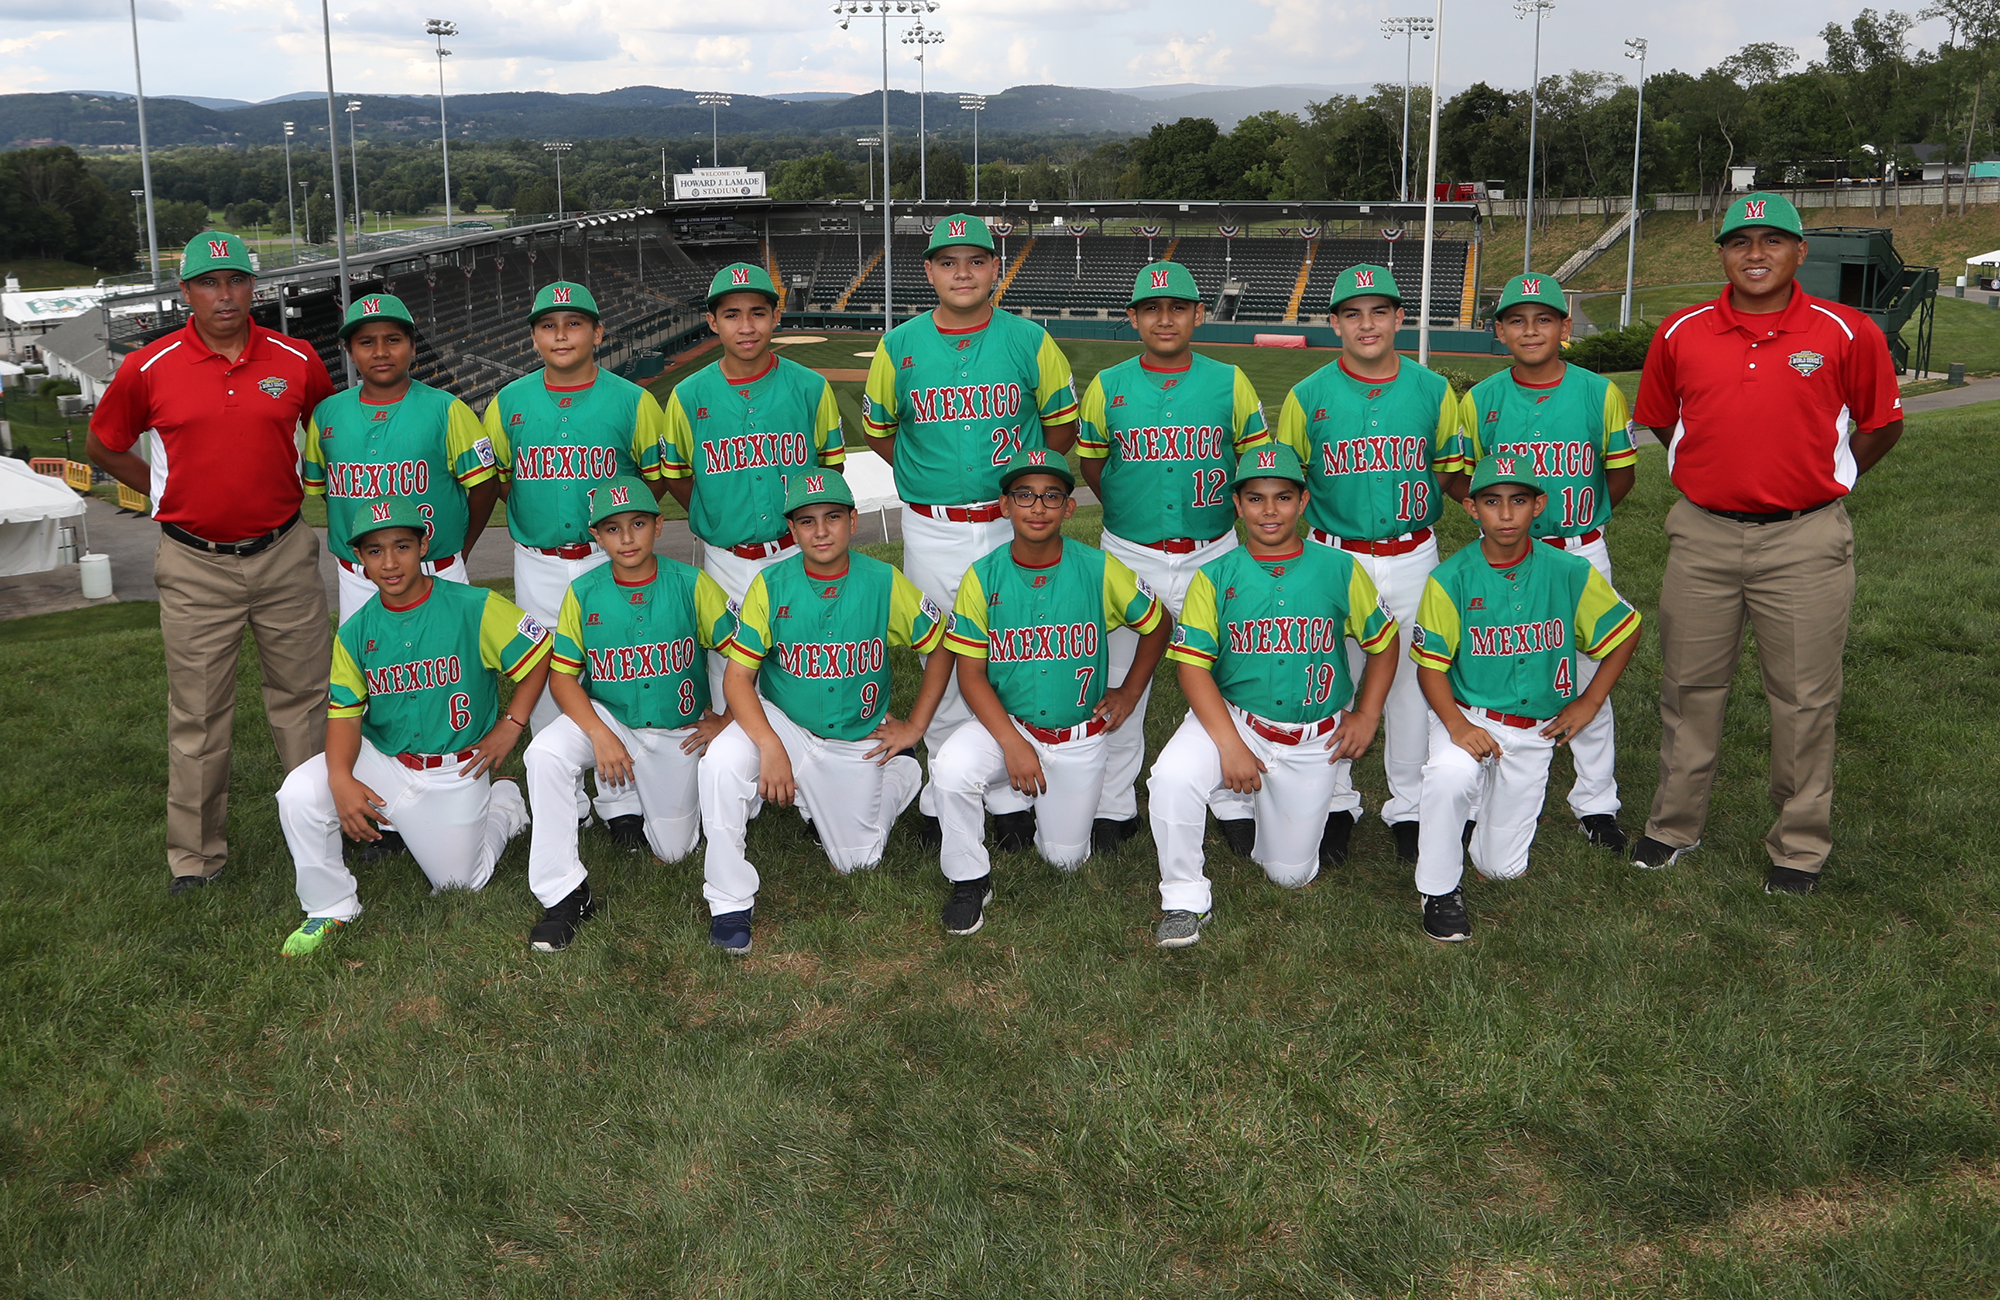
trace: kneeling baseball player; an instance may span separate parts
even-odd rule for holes
[[[1233,497],[1248,543],[1202,565],[1191,581],[1168,657],[1174,660],[1190,712],[1155,762],[1149,783],[1151,823],[1160,861],[1163,916],[1155,940],[1164,949],[1193,946],[1213,911],[1202,846],[1209,804],[1225,789],[1253,797],[1252,857],[1275,884],[1296,889],[1311,883],[1322,864],[1343,863],[1359,800],[1345,774],[1373,741],[1396,669],[1397,627],[1366,571],[1342,550],[1304,544],[1297,531],[1306,503],[1305,474],[1294,450],[1281,444],[1248,450],[1238,462]],[[1349,676],[1345,643],[1350,635],[1368,656],[1358,696]],[[1348,803],[1322,815],[1342,790]]]
[[[1497,453],[1478,462],[1464,506],[1483,530],[1479,543],[1462,548],[1433,570],[1426,582],[1411,640],[1420,688],[1431,710],[1429,756],[1423,768],[1416,885],[1423,898],[1423,930],[1434,939],[1451,943],[1469,938],[1470,921],[1460,888],[1466,847],[1479,874],[1491,880],[1522,876],[1543,804],[1553,747],[1573,741],[1598,715],[1638,645],[1640,618],[1582,554],[1534,543],[1532,525],[1549,501],[1524,457]],[[1594,677],[1579,674],[1578,650],[1598,664]]]
[[[995,808],[995,836],[1002,849],[1019,850],[1032,838],[1040,856],[1064,870],[1075,870],[1091,854],[1093,824],[1107,772],[1106,732],[1144,721],[1132,714],[1167,645],[1170,624],[1163,603],[1115,556],[1062,536],[1062,524],[1075,513],[1074,475],[1060,453],[1026,448],[1014,452],[1000,476],[1001,507],[1013,530],[1013,541],[971,564],[961,581],[946,645],[955,655],[961,696],[979,724],[955,731],[931,761],[942,833],[941,867],[953,889],[941,915],[946,932],[962,936],[979,930],[993,893],[985,832],[985,806]],[[1128,625],[1141,635],[1124,683],[1107,690],[1110,630]]]
[[[671,863],[691,853],[700,831],[697,771],[701,754],[727,722],[712,712],[704,652],[725,643],[734,626],[724,591],[708,574],[653,551],[660,532],[660,511],[647,484],[636,478],[620,478],[592,491],[591,536],[611,561],[576,578],[565,592],[558,616],[550,688],[563,715],[538,733],[523,755],[534,821],[528,869],[530,888],[547,911],[530,933],[530,946],[545,953],[565,950],[597,907],[579,854],[573,795],[584,769],[593,767],[603,788],[634,787],[640,805],[645,837],[655,858]]]
[[[711,910],[710,942],[733,956],[750,952],[759,872],[745,857],[746,826],[767,801],[785,806],[802,801],[812,829],[836,871],[845,874],[877,864],[895,821],[917,796],[923,773],[910,750],[932,721],[949,679],[954,657],[939,653],[946,629],[943,611],[893,565],[849,550],[856,520],[853,492],[841,474],[818,471],[791,475],[785,509],[798,550],[752,577],[732,636],[722,649],[731,661],[723,679],[730,720],[699,766],[700,805],[706,844],[703,891]],[[889,714],[891,679],[886,650],[896,644],[930,657],[908,719]]]
[[[424,571],[427,527],[417,503],[402,497],[371,501],[348,539],[378,593],[338,629],[334,640],[326,750],[292,771],[277,794],[280,822],[295,863],[297,893],[307,919],[283,944],[286,957],[308,955],[362,912],[357,882],[342,860],[340,834],[365,843],[378,839],[377,819],[393,817],[411,854],[436,890],[483,888],[508,840],[528,825],[528,809],[515,782],[488,780],[517,743],[548,675],[551,636],[536,620],[494,590],[435,579]],[[500,712],[498,680],[503,674],[517,684],[508,712]]]

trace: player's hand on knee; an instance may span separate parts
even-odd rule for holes
[[[1573,740],[1576,734],[1589,725],[1599,711],[1599,706],[1585,699],[1579,698],[1562,709],[1539,733],[1543,738],[1553,740],[1558,746]]]
[[[923,733],[907,721],[888,716],[872,732],[870,738],[878,743],[864,756],[876,762],[878,766],[885,765],[904,750],[913,746]]]
[[[1501,749],[1494,737],[1483,728],[1468,724],[1452,735],[1453,743],[1478,760],[1496,759],[1501,756]]]
[[[766,802],[782,806],[791,806],[795,797],[795,779],[789,757],[779,745],[774,752],[763,752],[760,761],[759,794]]]
[[[1032,796],[1038,796],[1047,790],[1047,782],[1038,755],[1033,747],[1022,741],[1007,747],[1005,755],[1010,786],[1018,792]]]
[[[602,737],[592,737],[595,771],[600,785],[621,786],[629,784],[634,778],[633,764],[629,752],[616,735],[607,728]]]
[[[1224,752],[1220,755],[1222,779],[1227,788],[1238,793],[1249,794],[1261,790],[1262,785],[1261,774],[1268,772],[1268,767],[1250,751],[1248,747],[1239,742],[1234,752]]]
[[[329,783],[343,832],[351,839],[365,842],[378,840],[382,837],[374,822],[385,806],[380,797],[368,787],[351,777],[330,779]]]
[[[1325,746],[1330,753],[1328,763],[1359,759],[1372,744],[1380,723],[1379,713],[1372,715],[1356,711],[1342,714],[1337,728],[1330,736]]]
[[[729,718],[724,715],[717,715],[711,710],[705,710],[701,718],[688,728],[690,735],[680,746],[683,753],[694,755],[704,754],[708,746],[729,724]]]

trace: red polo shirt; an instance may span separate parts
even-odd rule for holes
[[[155,517],[214,542],[239,541],[272,531],[298,511],[303,495],[298,432],[316,405],[334,392],[327,370],[311,346],[252,324],[246,349],[234,364],[208,347],[190,324],[125,357],[91,419],[91,430],[106,448],[127,452],[149,431],[157,435],[149,454]]]
[[[1744,314],[1734,310],[1727,287],[1720,298],[1676,312],[1663,320],[1649,349],[1633,414],[1639,424],[1676,430],[1668,449],[1671,480],[1690,501],[1711,509],[1762,513],[1816,506],[1850,492],[1859,472],[1849,443],[1852,430],[1875,431],[1903,417],[1893,365],[1880,327],[1856,310],[1811,296],[1795,284],[1787,308],[1774,314]]]

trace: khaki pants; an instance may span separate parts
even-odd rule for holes
[[[1830,853],[1835,726],[1843,686],[1842,659],[1855,587],[1852,522],[1840,503],[1788,522],[1746,525],[1717,517],[1684,500],[1670,510],[1665,526],[1670,543],[1659,608],[1663,663],[1661,772],[1645,834],[1679,849],[1699,842],[1707,815],[1730,683],[1739,661],[1746,614],[1756,634],[1761,670],[1771,713],[1770,796],[1780,811],[1765,840],[1773,864],[1817,873]]]
[[[300,521],[269,549],[247,558],[203,553],[163,535],[156,550],[155,579],[159,591],[169,693],[167,859],[172,875],[214,876],[227,858],[226,819],[237,667],[245,624],[255,632],[266,712],[278,754],[288,773],[323,751],[331,656],[329,613],[318,566],[320,543],[314,530]]]

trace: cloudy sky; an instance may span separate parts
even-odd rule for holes
[[[932,53],[930,86],[937,90],[993,92],[1026,82],[1111,87],[1187,82],[1245,85],[1288,83],[1336,84],[1400,79],[1403,50],[1379,35],[1383,17],[1431,11],[1422,0],[943,0],[931,22],[948,36]],[[425,0],[461,27],[447,75],[453,92],[535,89],[593,91],[643,84],[764,94],[811,90],[861,92],[881,84],[880,25],[872,20],[841,33],[826,0],[552,0]],[[324,86],[319,7],[290,0],[137,0],[149,92],[259,100]],[[1653,43],[1648,68],[1700,70],[1752,40],[1784,43],[1810,59],[1823,51],[1816,34],[1829,19],[1848,20],[1862,7],[1858,0],[1769,0],[1754,6],[1723,0],[1659,0],[1639,5],[1557,0],[1545,20],[1542,69],[1590,68],[1625,73],[1622,40],[1641,35]],[[0,0],[0,92],[131,89],[127,0]],[[435,87],[435,66],[418,11],[389,0],[332,0],[333,55],[341,92],[422,92]],[[1509,0],[1447,0],[1442,76],[1447,84],[1528,84],[1533,24],[1516,17]],[[891,84],[916,88],[916,69],[906,46],[891,44]],[[1942,24],[1919,26],[1915,43],[1934,46]],[[1428,47],[1418,43],[1419,78],[1427,71]]]

